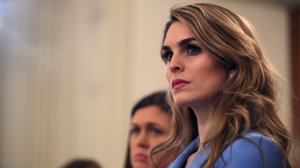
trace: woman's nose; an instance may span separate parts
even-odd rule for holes
[[[178,56],[173,55],[172,59],[171,59],[169,64],[169,68],[172,73],[176,73],[181,71],[183,70],[183,66],[181,60]]]
[[[146,132],[142,132],[138,138],[138,146],[144,148],[149,148],[150,147],[149,143],[149,139]]]

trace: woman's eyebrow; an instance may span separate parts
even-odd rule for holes
[[[154,122],[150,122],[146,124],[149,126],[152,126],[161,127],[163,126],[159,124]]]
[[[183,39],[178,42],[178,45],[181,47],[187,44],[192,41],[196,41],[196,38],[194,37],[191,37]],[[164,50],[168,50],[171,48],[167,45],[163,45],[161,48],[162,52]]]
[[[197,39],[193,37],[190,37],[182,40],[178,43],[180,45],[178,46],[183,46],[187,44],[191,41],[195,41]]]
[[[133,123],[129,124],[133,127],[137,127],[139,125],[135,123]]]
[[[162,51],[166,50],[170,50],[170,47],[166,45],[163,45],[161,48]]]

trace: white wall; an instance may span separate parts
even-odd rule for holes
[[[1,51],[0,96],[0,168],[49,168],[58,167],[70,159],[76,157],[90,157],[96,159],[106,168],[113,168],[122,167],[126,148],[130,110],[134,102],[142,96],[155,90],[166,88],[167,84],[164,75],[164,65],[160,58],[159,51],[164,24],[168,17],[169,8],[175,4],[185,2],[198,2],[196,1],[164,0],[75,0],[71,1],[63,0],[8,0],[0,2],[0,47]],[[206,0],[225,6],[241,14],[247,18],[255,25],[259,38],[269,58],[281,74],[289,81],[288,42],[287,14],[284,7],[279,5],[253,2],[249,1],[236,1]],[[283,116],[289,116],[288,99],[288,92],[286,88],[285,95]],[[288,122],[288,117],[284,121]]]

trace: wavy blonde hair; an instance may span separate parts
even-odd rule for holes
[[[263,135],[268,137],[275,142],[283,154],[285,164],[289,167],[291,167],[288,157],[291,144],[290,134],[278,116],[278,107],[277,91],[280,81],[276,73],[266,59],[249,23],[242,17],[223,7],[211,4],[201,3],[180,7],[172,8],[170,12],[170,19],[166,24],[162,42],[164,42],[168,30],[172,23],[179,21],[187,25],[193,33],[195,37],[201,44],[202,49],[208,52],[219,65],[225,68],[235,75],[224,84],[221,90],[211,103],[211,107],[215,112],[211,122],[209,134],[205,138],[204,147],[210,146],[211,150],[205,168],[211,168],[224,149],[244,132],[250,129],[257,131]],[[168,98],[173,113],[171,134],[164,143],[154,148],[151,153],[151,159],[154,167],[166,167],[192,140],[198,136],[197,125],[197,121],[191,109],[187,108],[180,108],[175,105],[169,90]],[[162,157],[165,159],[157,159]]]

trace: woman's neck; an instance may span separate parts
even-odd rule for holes
[[[209,127],[209,121],[211,113],[211,111],[209,107],[207,106],[200,106],[198,107],[194,107],[192,108],[195,114],[197,119],[198,131],[200,143],[199,144],[199,148],[201,148],[204,141],[207,136],[208,131]]]

